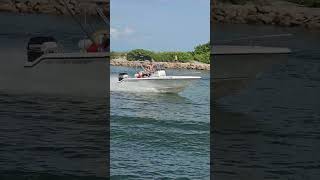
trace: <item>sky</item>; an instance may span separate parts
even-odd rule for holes
[[[110,31],[111,35],[111,51],[128,51],[134,49],[146,49],[156,51],[192,51],[196,45],[209,42],[210,34],[210,0],[111,0],[110,6],[110,11],[111,27]]]

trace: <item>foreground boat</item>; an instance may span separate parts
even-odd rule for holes
[[[167,76],[165,70],[163,70],[157,69],[156,71],[149,76],[143,77],[129,77],[127,73],[120,73],[119,76],[118,83],[122,83],[120,84],[126,87],[123,88],[129,88],[138,86],[141,87],[158,92],[165,93],[177,93],[181,92],[187,87],[195,81],[201,79],[201,77],[199,76]]]
[[[101,30],[89,28],[87,20],[84,25],[73,13],[66,4],[66,8],[86,36],[86,39],[80,39],[78,44],[79,50],[74,52],[67,52],[71,50],[64,49],[60,43],[53,36],[38,36],[30,38],[27,45],[27,58],[23,61],[16,63],[12,62],[7,66],[11,69],[3,68],[5,78],[0,78],[0,82],[2,82],[7,89],[1,88],[0,90],[32,93],[47,93],[89,96],[97,96],[106,95],[108,88],[109,60],[110,56],[109,51],[109,22],[107,18],[103,13],[102,8],[104,1],[96,1],[97,5],[97,12],[103,21]],[[20,61],[23,59],[19,57]]]

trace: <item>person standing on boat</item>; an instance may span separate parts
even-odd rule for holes
[[[101,41],[101,51],[104,52],[108,52],[109,48],[109,39],[106,33],[104,33]]]
[[[155,65],[151,63],[147,65],[146,65],[144,74],[146,75],[144,76],[150,77],[152,73],[153,74],[155,71]]]

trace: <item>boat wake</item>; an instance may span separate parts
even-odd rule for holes
[[[152,93],[162,93],[158,89],[149,87],[144,87],[138,84],[131,83],[130,86],[126,84],[118,82],[118,77],[114,75],[111,75],[110,78],[110,91],[115,92],[135,92]]]

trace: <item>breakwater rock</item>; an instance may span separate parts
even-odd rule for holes
[[[212,4],[211,13],[212,14],[211,19],[214,22],[222,23],[241,24],[261,24],[282,26],[287,27],[291,27],[296,26],[305,27],[311,29],[320,29],[320,8],[312,8],[301,6],[291,3],[283,1],[265,1],[262,3],[247,3],[243,5],[237,5],[226,3],[218,3]]]
[[[49,14],[60,15],[70,15],[68,7],[72,13],[76,15],[87,13],[85,14],[89,15],[93,15],[93,16],[97,15],[96,7],[97,7],[96,1],[92,0],[93,1],[87,0],[0,0],[0,11],[4,12],[27,13]],[[105,0],[101,2],[104,4],[102,7],[105,14],[109,14],[109,0]]]
[[[164,68],[175,69],[184,69],[201,70],[210,70],[210,64],[206,64],[194,62],[187,63],[175,62],[158,62],[156,63],[160,64],[164,66]],[[116,66],[120,66],[135,67],[140,66],[138,65],[142,63],[141,62],[135,61],[130,61],[119,59],[111,59],[111,65]]]

